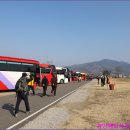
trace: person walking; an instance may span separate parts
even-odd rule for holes
[[[52,88],[50,96],[51,95],[52,96],[56,96],[57,83],[57,79],[56,75],[53,74],[53,76],[51,80],[51,84]]]
[[[29,94],[30,88],[32,90],[33,94],[34,95],[35,95],[34,86],[34,77],[32,73],[30,76],[31,79],[32,77],[32,79],[28,84],[28,96]]]
[[[103,74],[101,77],[101,87],[104,87],[105,83],[105,76]]]
[[[110,80],[110,76],[108,75],[106,80],[107,86],[108,90],[109,88],[109,86],[111,82]]]
[[[48,80],[45,74],[44,77],[42,80],[43,93],[42,97],[43,96],[46,96],[46,93],[48,84]]]
[[[81,82],[81,76],[78,76],[78,82]]]
[[[97,75],[98,85],[99,83],[100,77],[98,76]]]
[[[18,115],[19,110],[19,106],[22,100],[24,101],[26,109],[26,113],[30,112],[30,108],[28,98],[28,84],[27,86],[28,82],[29,82],[33,79],[30,77],[30,79],[27,79],[27,74],[26,73],[22,73],[22,75],[20,79],[16,82],[15,88],[16,94],[16,98],[17,98],[14,112],[14,116],[17,117]]]

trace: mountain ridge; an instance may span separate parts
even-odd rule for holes
[[[103,59],[99,61],[89,62],[87,63],[79,64],[68,66],[68,68],[72,70],[77,71],[88,73],[99,74],[101,73],[105,70],[107,70],[111,72],[111,74],[120,75],[118,74],[126,75],[130,75],[130,63],[122,61],[118,61],[109,59]]]

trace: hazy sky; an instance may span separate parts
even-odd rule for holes
[[[4,2],[0,1],[0,56],[9,56],[34,59],[44,63],[47,62],[53,63],[57,66],[61,65],[63,66],[83,63],[101,60],[102,59],[111,59],[121,61],[125,61],[130,63],[130,2],[126,1],[125,2],[121,1],[110,2],[110,1],[105,2],[101,1],[92,1],[94,2],[86,1],[66,1],[62,2],[58,1],[49,1],[51,2],[41,1],[37,2],[35,1],[25,2],[27,1],[19,2]]]

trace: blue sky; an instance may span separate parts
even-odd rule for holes
[[[18,2],[14,1],[8,2],[10,1],[2,2],[1,0],[0,5],[0,55],[26,58],[38,60],[43,63],[49,62],[58,66],[63,66],[77,64],[85,63],[105,59],[111,59],[121,61],[130,62],[130,2],[126,1],[117,1],[113,2],[109,1],[105,2],[101,1],[92,1],[94,2],[86,1],[49,1],[51,2],[43,1],[32,1],[28,2],[24,1]]]

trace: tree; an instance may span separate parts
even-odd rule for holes
[[[110,75],[111,71],[105,70],[103,70],[103,75],[107,76]]]

